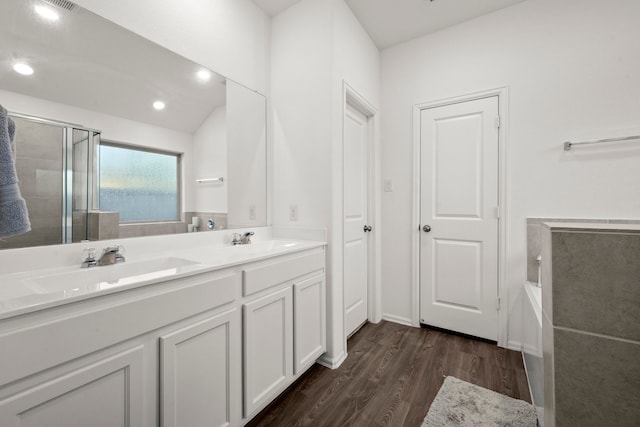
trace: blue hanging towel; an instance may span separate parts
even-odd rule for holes
[[[15,135],[15,123],[8,115],[7,110],[0,105],[0,237],[9,237],[25,233],[31,230],[27,207],[25,201],[21,195],[18,182],[15,164],[15,147],[14,143]]]

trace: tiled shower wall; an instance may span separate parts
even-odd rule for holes
[[[527,218],[527,281],[535,283],[538,281],[538,265],[537,258],[541,253],[541,224],[544,222],[583,223],[626,224],[640,224],[640,220],[636,219],[597,219],[553,218]]]
[[[62,151],[63,129],[59,127],[33,122],[19,118],[14,118],[16,125],[16,166],[21,194],[26,201],[32,230],[28,233],[0,240],[0,249],[60,244],[62,240]]]

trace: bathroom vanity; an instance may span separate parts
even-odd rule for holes
[[[4,275],[0,281],[0,425],[5,426],[214,426],[232,426],[245,424],[315,362],[325,350],[326,333],[325,294],[325,242],[285,240],[266,240],[248,245],[208,248],[204,246],[182,249],[176,254],[105,267],[86,269],[69,267]]]

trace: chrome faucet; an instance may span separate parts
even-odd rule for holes
[[[250,231],[243,233],[233,233],[233,237],[231,243],[233,245],[243,245],[250,244],[251,242],[250,238],[255,234],[254,232]]]
[[[95,258],[95,248],[89,248],[82,251],[82,260],[81,268],[86,268],[93,267],[97,265],[97,262]]]
[[[125,262],[125,258],[123,254],[124,250],[124,247],[119,245],[116,245],[104,248],[100,257],[97,261],[97,265],[100,266],[112,265],[118,263]]]
[[[124,246],[119,245],[115,245],[103,249],[102,253],[99,259],[96,260],[95,252],[94,248],[85,249],[82,254],[83,261],[81,265],[82,268],[87,268],[97,266],[113,265],[113,264],[125,262],[124,251]]]

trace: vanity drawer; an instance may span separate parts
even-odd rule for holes
[[[197,314],[224,306],[235,301],[238,282],[236,273],[224,272],[196,276],[163,283],[69,304],[49,311],[45,310],[24,316],[24,326],[11,330],[3,330],[7,322],[0,322],[0,366],[13,368],[0,370],[0,386],[57,365],[144,334]]]
[[[324,249],[316,249],[297,256],[292,256],[277,258],[268,262],[252,265],[244,268],[242,272],[243,280],[243,296],[251,295],[271,287],[302,276],[315,272],[324,270],[325,262],[325,258]]]

